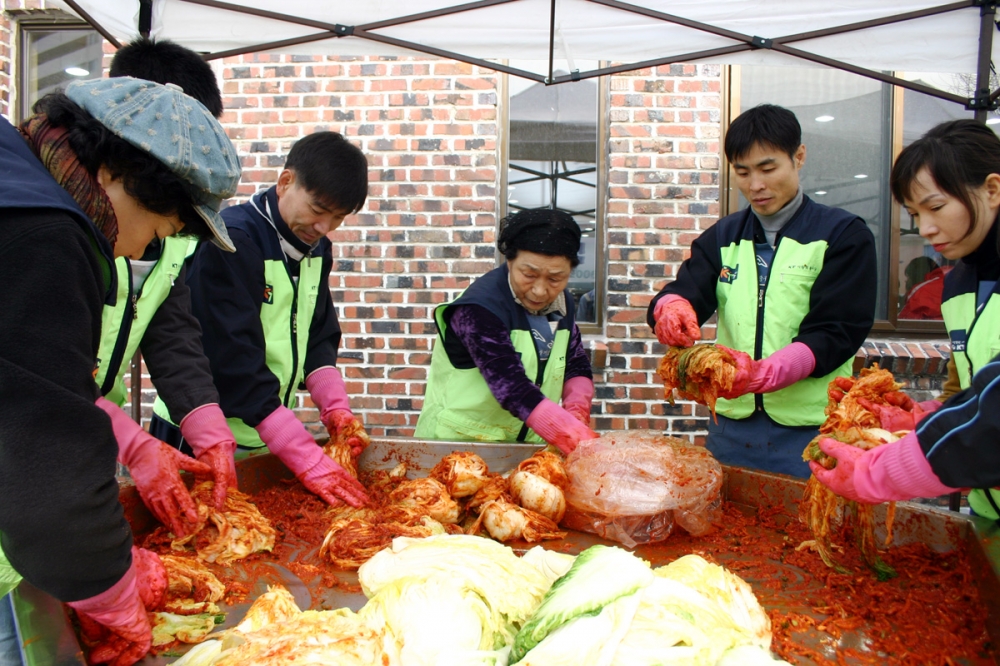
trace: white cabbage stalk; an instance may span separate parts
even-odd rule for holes
[[[381,551],[361,566],[358,572],[359,581],[366,596],[372,598],[383,588],[405,578],[427,579],[438,574],[444,574],[481,596],[488,606],[492,614],[490,622],[495,631],[494,644],[510,644],[521,625],[538,605],[551,583],[531,564],[523,561],[508,547],[489,539],[466,535],[440,535],[418,539],[401,537],[393,540],[392,547]]]
[[[639,592],[618,599],[604,606],[598,614],[579,616],[550,633],[513,666],[611,666],[620,643],[628,631],[640,602]]]
[[[537,569],[551,582],[563,576],[571,567],[577,556],[546,549],[541,546],[534,546],[521,557],[522,561],[532,564]]]
[[[208,640],[191,648],[183,657],[174,662],[172,666],[212,666],[223,650],[222,642],[218,640]]]
[[[519,504],[523,507],[544,515],[555,523],[559,523],[565,514],[566,506],[565,496],[560,488],[534,473],[525,471],[517,471],[510,478],[510,486],[512,493]]]
[[[506,663],[506,652],[502,652],[503,644],[495,645],[496,638],[502,635],[501,627],[493,626],[498,620],[479,594],[451,576],[442,573],[426,578],[403,578],[381,589],[359,612],[359,617],[377,631],[384,631],[384,650],[386,654],[398,655],[401,666],[442,666],[448,664],[467,666],[495,666]]]

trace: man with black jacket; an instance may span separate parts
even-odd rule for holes
[[[828,384],[834,377],[851,375],[854,356],[873,325],[877,285],[875,240],[862,219],[850,212],[817,204],[803,194],[798,177],[806,156],[799,124],[792,111],[772,105],[762,105],[746,111],[733,121],[725,137],[725,151],[734,171],[734,180],[750,206],[719,221],[696,239],[675,280],[664,287],[649,305],[648,322],[664,345],[687,347],[700,339],[700,325],[718,311],[718,343],[731,349],[738,367],[733,386],[717,403],[718,424],[709,421],[706,445],[722,463],[806,477],[810,472],[800,454],[825,418]]]
[[[310,490],[332,505],[345,501],[356,506],[367,500],[363,487],[321,449],[291,409],[297,404],[296,389],[304,382],[331,435],[358,455],[369,440],[359,420],[351,412],[345,384],[336,364],[341,333],[329,287],[333,251],[326,235],[340,226],[346,216],[358,211],[367,197],[367,162],[361,151],[336,132],[317,132],[294,143],[276,185],[253,196],[249,202],[227,208],[222,214],[237,250],[233,253],[220,252],[208,244],[201,244],[191,261],[187,281],[191,290],[193,311],[202,326],[204,347],[229,425],[242,450],[267,448],[281,459]],[[159,399],[153,408],[156,428],[170,427],[169,417]]]
[[[97,402],[112,418],[126,426],[121,409],[127,401],[124,376],[136,351],[140,351],[158,395],[168,407],[172,418],[180,424],[180,432],[196,458],[212,467],[215,484],[213,499],[220,509],[225,501],[226,489],[237,485],[234,461],[235,441],[221,410],[208,361],[203,352],[200,326],[191,311],[190,293],[184,281],[184,263],[197,239],[156,237],[140,256],[120,257],[114,262],[119,286],[115,305],[104,308],[96,378],[102,396]],[[224,108],[213,70],[197,53],[175,43],[141,38],[118,49],[110,65],[110,77],[128,76],[164,84],[175,84],[204,105],[218,119]],[[157,517],[180,535],[185,528],[182,518],[153,505]],[[175,493],[183,499],[177,505],[187,504],[186,489],[178,488]],[[161,435],[153,429],[153,438]],[[176,447],[181,442],[169,441]]]

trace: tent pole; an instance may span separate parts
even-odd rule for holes
[[[550,84],[553,82],[554,74],[554,39],[556,12],[556,0],[551,0],[550,19],[549,50],[549,60],[548,75],[546,80],[546,84]]]
[[[992,68],[991,60],[993,37],[995,26],[996,2],[984,2],[980,7],[981,18],[980,26],[978,62],[976,85],[976,90],[974,94],[975,110],[975,119],[980,122],[985,123],[987,119],[990,105],[991,87],[990,77]]]
[[[78,3],[73,0],[65,0],[66,4],[84,20],[89,24],[106,40],[113,45],[116,49],[121,48],[121,43],[106,29],[84,10],[80,7]]]

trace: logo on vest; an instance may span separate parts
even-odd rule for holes
[[[961,329],[949,331],[949,337],[951,342],[952,352],[965,352],[967,344],[967,332]]]
[[[263,302],[267,304],[273,304],[273,286],[269,284],[265,285],[264,293]]]
[[[735,267],[729,267],[724,265],[720,271],[719,280],[721,282],[729,284],[733,283],[737,279],[738,273],[738,265]]]
[[[816,273],[819,269],[815,266],[810,265],[805,263],[800,265],[791,265],[787,266],[787,270],[795,270]]]

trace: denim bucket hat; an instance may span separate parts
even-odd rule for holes
[[[180,87],[173,84],[163,85],[126,76],[70,83],[65,94],[110,130],[136,147],[152,155],[190,185],[189,191],[196,210],[206,222],[214,235],[213,242],[221,248],[231,252],[236,251],[219,212],[222,202],[235,194],[241,171],[238,155],[220,124],[202,104],[183,93]]]

